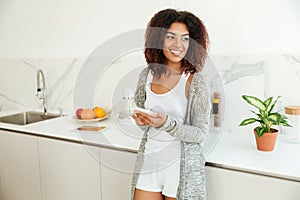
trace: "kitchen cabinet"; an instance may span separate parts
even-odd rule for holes
[[[127,152],[114,150],[102,148],[100,148],[101,164],[101,171],[102,193],[102,200],[125,199],[130,199],[131,183],[134,166],[136,158],[136,153]]]
[[[1,168],[0,170],[0,200],[4,199],[2,197],[2,192],[1,179]]]
[[[44,138],[39,138],[38,141],[40,164],[41,183],[42,199],[45,200],[80,200],[84,199],[93,200],[101,200],[100,168],[99,157],[99,148],[75,143],[50,139]]]
[[[0,154],[0,200],[21,200],[25,199],[36,200],[54,200],[80,200],[84,199],[95,200],[129,199],[132,174],[136,157],[136,153],[114,150],[54,139],[35,136],[0,130],[0,145],[1,149]]]
[[[206,166],[207,200],[226,200],[241,199],[245,200],[262,199],[283,200],[281,199],[296,200],[300,200],[300,182],[277,178],[244,172],[220,168],[216,167]]]
[[[41,200],[41,192],[39,170],[38,152],[37,137],[32,136],[28,136],[24,134],[17,134],[13,132],[2,130],[0,130],[0,174],[1,194],[2,200],[22,200],[26,199],[35,200]]]
[[[7,131],[2,129],[0,131],[0,200],[22,200],[26,199],[35,200],[77,200],[81,199],[98,200],[129,199],[132,175],[137,154],[131,151],[111,149],[113,146],[106,148],[102,146],[89,146],[76,142],[72,142],[67,139],[59,139],[46,136],[36,136],[20,132]],[[244,199],[242,200],[262,199],[283,200],[281,199],[296,200],[300,200],[300,182],[295,180],[289,180],[219,167],[211,166],[209,162],[206,168],[207,196],[207,200],[225,200]]]
[[[0,200],[4,199],[2,197],[2,192],[1,179],[1,166],[0,168]]]

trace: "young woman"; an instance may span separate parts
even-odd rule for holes
[[[132,116],[138,126],[145,131],[140,146],[136,166],[136,172],[133,177],[132,188],[132,200],[184,200],[201,200],[206,199],[204,166],[205,160],[202,150],[202,145],[209,128],[210,108],[210,94],[207,85],[200,72],[204,65],[207,54],[208,36],[206,29],[201,20],[190,12],[167,9],[159,12],[154,15],[148,25],[145,37],[145,56],[148,66],[140,74],[135,95],[135,101],[138,107],[149,109],[153,111],[153,116],[138,111]]]

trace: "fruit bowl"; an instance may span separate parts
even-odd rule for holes
[[[106,110],[100,107],[96,106],[93,109],[89,108],[79,108],[77,109],[75,114],[73,117],[73,119],[79,122],[85,122],[89,123],[93,122],[97,122],[105,119],[108,118],[108,113],[105,111]]]
[[[108,118],[108,115],[104,116],[106,117],[91,119],[80,119],[76,116],[73,116],[73,119],[78,122],[87,123],[96,122],[104,120]]]

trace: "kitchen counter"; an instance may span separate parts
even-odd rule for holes
[[[214,148],[207,156],[207,165],[240,171],[269,176],[296,181],[300,181],[300,159],[297,159],[300,152],[300,144],[292,144],[285,141],[283,135],[279,135],[274,151],[270,152],[264,152],[256,150],[255,141],[253,134],[242,132],[233,132],[231,133],[223,132]],[[29,134],[41,137],[44,137],[84,144],[131,152],[137,152],[142,132],[129,121],[122,121],[116,120],[112,117],[93,124],[88,124],[76,121],[70,115],[61,117],[36,123],[30,124],[24,126],[0,123],[0,129],[13,131],[24,134]],[[104,131],[98,132],[77,131],[76,128],[85,125],[96,125],[108,127]],[[0,116],[4,116],[8,114],[12,114],[15,112],[2,112]]]
[[[0,123],[0,129],[8,130],[17,132],[21,133],[62,140],[96,146],[104,147],[109,148],[126,151],[133,152],[137,152],[142,133],[138,128],[134,126],[128,121],[115,122],[112,117],[98,122],[93,122],[89,123],[76,120],[71,116],[63,116],[56,118],[52,119],[34,123],[26,125],[17,125],[4,123]],[[77,128],[82,126],[104,126],[107,128],[102,131],[95,132],[89,131],[78,131]],[[1,113],[0,117],[1,116],[22,112],[23,111],[16,111],[10,112]]]
[[[279,135],[274,150],[270,152],[259,151],[256,149],[255,138],[253,134],[248,132],[238,132],[228,133],[224,132],[219,141],[207,158],[207,163],[210,165],[230,169],[274,177],[291,180],[300,181],[300,161],[299,157],[300,149],[300,144],[294,144],[286,142],[284,135]]]

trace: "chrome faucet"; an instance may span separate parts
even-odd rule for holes
[[[40,68],[37,72],[37,92],[36,97],[37,95],[38,99],[42,99],[43,100],[43,104],[44,114],[47,114],[47,94],[45,78],[43,71]],[[41,77],[42,79],[42,87],[40,86],[41,82]]]

